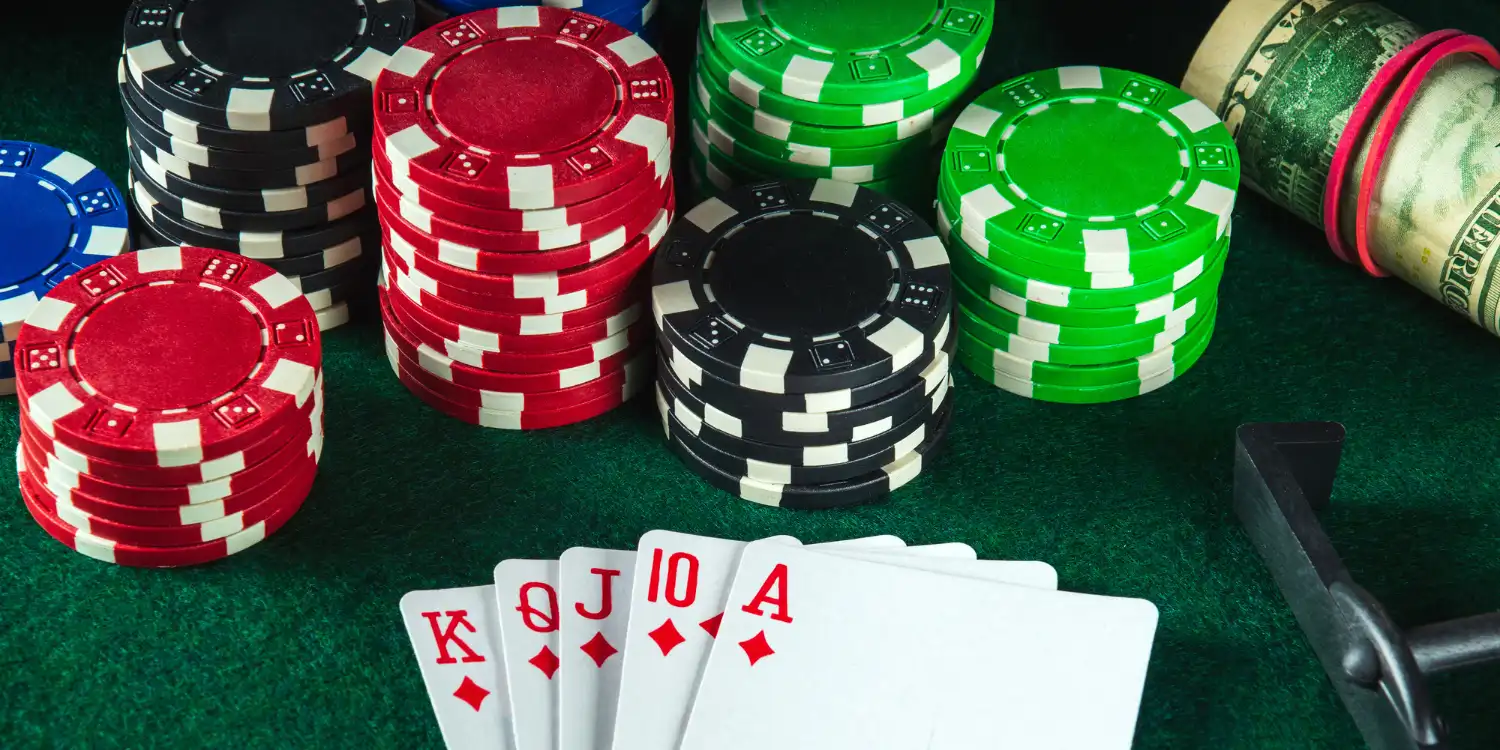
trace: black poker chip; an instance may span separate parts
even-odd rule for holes
[[[812,393],[863,386],[886,378],[935,350],[936,339],[947,326],[953,303],[947,251],[934,230],[909,208],[873,190],[832,180],[800,180],[754,184],[701,203],[676,222],[658,254],[653,268],[653,310],[661,333],[682,354],[712,373],[743,388],[773,393]]]
[[[332,201],[294,210],[269,212],[262,211],[246,212],[225,210],[174,195],[163,186],[157,184],[140,172],[131,169],[130,176],[171,214],[199,226],[234,232],[280,232],[315,227],[337,221],[354,214],[369,205],[368,191],[362,186]]]
[[[687,467],[713,486],[752,502],[789,509],[816,510],[856,506],[879,501],[919,476],[940,448],[951,420],[951,409],[944,409],[931,423],[923,422],[923,439],[916,447],[866,473],[838,481],[814,483],[783,483],[754,478],[738,472],[731,459],[714,452],[670,415],[662,389],[657,388],[658,407],[670,447]],[[704,455],[714,456],[721,464]]]
[[[931,415],[928,410],[921,411],[879,433],[850,441],[838,441],[815,445],[786,445],[753,440],[727,432],[706,420],[705,415],[691,408],[690,404],[673,396],[662,383],[658,382],[658,389],[673,415],[695,435],[697,439],[727,454],[764,463],[791,466],[814,466],[849,462],[890,451],[918,425],[926,421]]]
[[[171,152],[138,140],[127,127],[127,144],[131,150],[154,162],[161,169],[182,179],[206,186],[238,190],[260,190],[304,187],[332,180],[340,176],[367,171],[371,158],[368,148],[358,148],[322,162],[294,167],[253,169],[224,169],[194,164]]]
[[[315,205],[328,203],[361,188],[368,188],[370,179],[368,169],[358,170],[321,182],[297,187],[253,190],[225,188],[197,183],[166,170],[152,158],[132,147],[127,149],[131,160],[131,167],[138,174],[182,198],[225,210],[243,212],[275,212],[299,210]]]
[[[940,353],[923,372],[904,389],[881,400],[847,410],[821,413],[790,412],[736,408],[720,402],[708,403],[694,395],[675,375],[669,362],[659,360],[658,381],[673,401],[682,403],[686,409],[703,417],[704,421],[722,432],[755,441],[787,446],[809,446],[851,442],[884,433],[919,413],[932,413],[946,401],[949,366],[948,355]]]
[[[234,131],[207,125],[163,107],[148,97],[130,81],[125,72],[125,62],[122,56],[117,69],[117,82],[123,105],[153,125],[155,129],[168,134],[174,139],[206,147],[247,152],[273,152],[319,146],[342,138],[352,133],[370,133],[373,121],[373,109],[366,103],[325,122],[289,130],[261,131]]]
[[[377,223],[372,208],[367,208],[336,221],[304,229],[269,232],[235,232],[192,224],[172,211],[169,206],[159,202],[142,181],[132,177],[130,183],[132,196],[138,213],[156,226],[164,235],[176,238],[188,244],[224,250],[260,260],[284,258],[296,258],[320,254],[360,236],[376,236]]]
[[[371,83],[414,31],[415,9],[412,0],[255,0],[135,0],[125,15],[124,34],[127,75],[146,95],[169,109],[211,126],[240,131],[270,131],[294,129],[330,120],[369,104]]]
[[[153,147],[159,152],[168,153],[196,167],[237,171],[290,170],[334,159],[358,148],[358,139],[352,133],[319,145],[272,151],[241,151],[198,145],[176,138],[149,122],[131,104],[127,96],[122,101],[127,126],[135,143]]]
[[[761,411],[775,412],[822,413],[848,410],[884,399],[909,387],[933,361],[936,353],[929,353],[891,376],[859,387],[804,394],[790,393],[770,393],[744,388],[703,369],[673,346],[668,339],[658,336],[657,343],[660,356],[671,364],[671,369],[691,392],[705,401],[735,412],[745,413]],[[951,362],[958,338],[954,334],[950,318],[949,325],[940,329],[935,345],[938,352],[945,354]]]

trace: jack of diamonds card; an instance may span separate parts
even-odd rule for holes
[[[573,548],[562,553],[559,563],[560,631],[559,707],[559,750],[607,750],[611,745],[619,692],[636,552],[588,548]]]
[[[511,750],[510,704],[501,656],[498,616],[493,586],[473,587],[409,592],[398,605],[447,749],[452,750]]]

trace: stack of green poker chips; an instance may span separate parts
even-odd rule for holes
[[[995,0],[707,0],[700,23],[697,63],[688,86],[692,136],[691,165],[699,197],[715,197],[737,186],[772,180],[800,178],[836,179],[880,191],[912,206],[930,206],[934,198],[938,154],[958,109],[957,103],[976,76],[993,28]]]
[[[971,372],[1005,390],[1037,400],[1064,403],[1106,403],[1142,395],[1170,383],[1195,364],[1209,347],[1216,319],[1218,290],[1230,246],[1231,220],[1240,180],[1238,155],[1231,134],[1212,110],[1173,86],[1144,75],[1103,67],[1075,66],[1041,71],[1008,81],[981,95],[957,117],[944,149],[937,188],[938,228],[948,246],[955,280],[959,326],[957,357]]]

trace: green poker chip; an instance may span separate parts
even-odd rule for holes
[[[725,58],[754,80],[789,97],[810,102],[856,105],[909,98],[934,90],[978,68],[993,28],[994,0],[709,0],[705,7],[705,24]]]
[[[1019,376],[1006,370],[1012,366],[1007,362],[997,369],[995,359],[985,357],[984,352],[960,345],[956,351],[956,358],[975,375],[1006,391],[1039,401],[1076,404],[1101,404],[1129,399],[1155,391],[1175,381],[1197,363],[1210,345],[1215,321],[1209,317],[1193,333],[1197,338],[1189,344],[1185,337],[1181,345],[1174,345],[1164,359],[1163,369],[1146,372],[1141,362],[1133,361],[1123,366],[1136,370],[1136,374],[1117,382],[1101,385],[1069,385],[1037,381],[1034,366],[1030,377]]]
[[[1008,81],[980,96],[958,116],[945,149],[940,189],[977,240],[1029,262],[1089,276],[1151,278],[1162,269],[1182,267],[1226,234],[1240,182],[1238,155],[1231,134],[1212,110],[1176,87],[1146,76],[1112,68],[1077,66],[1042,71]]]
[[[804,123],[833,127],[864,127],[895,123],[915,117],[923,117],[930,112],[939,118],[962,95],[975,78],[977,71],[969,71],[933,90],[908,98],[854,105],[809,102],[789,97],[753,80],[724,59],[719,48],[707,37],[706,23],[700,26],[698,45],[699,70],[741,102],[777,117]]]
[[[832,179],[858,184],[928,170],[936,161],[935,151],[919,141],[909,141],[899,145],[907,147],[892,153],[881,154],[871,150],[845,151],[822,150],[794,153],[787,149],[774,156],[757,148],[758,144],[742,138],[727,125],[709,117],[695,101],[690,100],[689,108],[694,127],[702,130],[713,145],[742,165],[756,172],[787,178],[815,178]]]
[[[967,295],[975,309],[993,309],[1039,324],[1085,328],[1105,329],[1144,324],[1170,315],[1196,300],[1206,301],[1215,297],[1223,273],[1225,256],[1221,255],[1212,261],[1210,267],[1183,288],[1137,304],[1107,308],[1061,307],[1029,299],[1000,286],[987,283],[985,276],[973,281],[955,265],[954,276],[963,284],[962,294]],[[950,261],[978,264],[979,260],[966,252],[952,252]]]
[[[731,94],[708,73],[704,72],[701,63],[692,78],[699,104],[713,117],[738,123],[775,142],[802,144],[809,147],[860,148],[897,143],[908,140],[924,140],[934,147],[946,141],[953,114],[945,116],[941,124],[934,110],[927,110],[895,122],[859,127],[832,127],[808,124],[786,119],[752,107]]]
[[[1210,294],[1200,298],[1192,298],[1161,316],[1143,322],[1117,326],[1099,327],[1062,325],[1038,320],[1016,314],[981,297],[956,275],[955,293],[957,301],[986,323],[1002,331],[1041,343],[1093,347],[1127,343],[1149,338],[1192,322],[1215,301],[1217,289],[1210,287]]]
[[[1198,321],[1216,315],[1217,301],[1212,301],[1190,321],[1167,328],[1156,334],[1130,341],[1090,346],[1049,343],[1004,330],[983,316],[982,312],[960,304],[959,326],[975,339],[984,342],[988,347],[1029,360],[1080,366],[1112,364],[1145,356],[1181,340]]]
[[[989,284],[1026,299],[1057,307],[1097,309],[1135,306],[1178,291],[1197,279],[1226,253],[1230,245],[1230,232],[1218,244],[1169,275],[1132,286],[1106,289],[1095,289],[1076,287],[1034,279],[983,258],[965,243],[959,234],[954,232],[945,206],[938,201],[937,228],[940,236],[948,246],[955,274],[962,274],[971,285]]]
[[[694,149],[689,160],[693,163],[694,173],[707,182],[703,183],[720,193],[736,187],[787,178],[762,173],[746,167],[714,146],[704,131],[695,123],[692,132]],[[862,187],[880,192],[910,207],[932,205],[935,180],[930,170],[925,172],[920,171],[892,178],[857,183]]]
[[[988,263],[1005,268],[1033,279],[1059,285],[1087,289],[1114,289],[1140,285],[1152,280],[1175,274],[1185,265],[1206,252],[1212,245],[1206,245],[1190,255],[1138,262],[1129,270],[1090,270],[1058,267],[1025,252],[1025,247],[1013,242],[995,244],[976,227],[982,226],[972,214],[967,221],[960,213],[956,198],[948,192],[946,184],[940,181],[938,188],[940,211],[953,228],[953,232],[976,254]]]

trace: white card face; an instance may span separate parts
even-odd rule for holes
[[[611,744],[627,628],[636,552],[574,547],[562,553],[559,563],[560,627],[559,636],[561,664],[558,677],[559,750],[608,750]]]
[[[976,750],[1010,746],[1034,750],[1127,750],[1130,746],[1157,620],[1156,608],[1148,602],[1055,592],[854,559],[781,543],[760,543],[745,548],[689,720],[681,750],[756,750],[805,747],[826,750]]]
[[[1057,589],[1057,573],[1051,565],[1036,561],[1016,561],[982,560],[959,557],[941,557],[926,553],[923,547],[910,547],[905,550],[892,551],[834,550],[818,550],[823,553],[853,559],[948,575],[1006,583],[1050,590]]]
[[[621,750],[676,750],[701,670],[716,633],[725,600],[745,542],[654,530],[643,536],[638,545],[623,666],[612,746]],[[898,537],[882,536],[813,546],[817,547],[874,550],[899,550],[906,545]],[[798,545],[793,537],[773,537],[769,542]]]
[[[511,750],[510,707],[501,654],[499,625],[493,586],[479,586],[439,590],[411,591],[403,597],[399,605],[447,750]]]
[[[510,693],[514,747],[518,750],[556,750],[557,699],[558,635],[557,561],[539,560],[505,560],[495,568],[494,576],[506,677]]]

